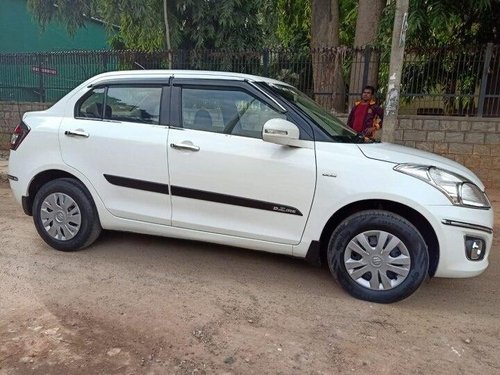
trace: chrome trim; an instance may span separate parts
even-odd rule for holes
[[[264,95],[271,100],[280,108],[282,113],[286,113],[287,111],[278,101],[265,91],[257,85],[252,81],[246,80],[251,86],[255,88]]]
[[[447,219],[443,219],[441,224],[458,227],[476,230],[485,232],[491,234],[493,233],[493,229],[488,227],[469,223],[452,220]]]
[[[195,145],[187,144],[180,143],[180,144],[171,143],[170,146],[171,147],[175,149],[182,150],[187,150],[196,152],[200,150],[200,147]]]
[[[64,132],[65,135],[70,136],[74,136],[87,138],[91,135],[90,134],[82,130],[78,129],[76,130],[68,130]]]

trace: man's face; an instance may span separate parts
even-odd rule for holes
[[[362,93],[362,100],[365,101],[369,101],[371,100],[373,95],[370,89],[364,89]]]

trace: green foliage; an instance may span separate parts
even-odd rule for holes
[[[272,13],[275,0],[167,0],[172,47],[188,49],[196,48],[213,49],[245,49],[262,48],[264,44],[274,37],[274,33],[269,26],[273,24],[275,18]],[[28,0],[28,6],[35,18],[42,28],[52,21],[62,22],[71,34],[84,25],[89,16],[95,16],[103,20],[108,26],[111,37],[111,45],[117,48],[132,49],[144,51],[165,49],[165,28],[163,8],[163,0],[76,0],[72,1],[62,0]],[[117,36],[113,25],[118,26]]]
[[[65,24],[70,35],[74,35],[77,29],[83,27],[86,20],[85,15],[91,16],[95,8],[94,0],[77,0],[73,1],[57,0],[28,0],[27,4],[29,9],[33,12],[35,20],[39,23],[42,28],[45,28],[47,24],[54,20],[60,21]]]
[[[275,0],[277,27],[276,32],[277,46],[300,51],[309,48],[311,36],[311,0]]]
[[[340,45],[351,46],[355,43],[354,42],[356,28],[356,24],[358,9],[358,0],[340,0],[339,4],[340,6]]]
[[[500,0],[410,0],[406,53],[407,60],[403,70],[403,92],[413,93],[444,94],[445,110],[450,113],[463,112],[473,109],[473,100],[455,99],[453,95],[458,94],[472,96],[477,87],[477,59],[474,50],[466,49],[467,46],[481,45],[488,42],[499,42],[500,20]],[[385,62],[381,67],[379,77],[383,88],[388,78],[389,62],[396,0],[391,0],[385,9],[380,23],[377,44],[382,52],[381,60]],[[406,101],[411,101],[412,97],[405,97]]]
[[[407,33],[407,47],[430,47],[459,46],[490,42],[499,41],[500,0],[410,0],[409,19],[409,25]],[[384,49],[390,49],[392,34],[392,29],[395,11],[395,0],[391,0],[389,5],[385,8],[380,25],[378,37],[378,45]]]
[[[264,40],[264,27],[265,17],[260,13],[265,1],[263,0],[244,1],[240,0],[184,0],[178,1],[176,9],[180,38],[179,47],[183,49],[199,48],[210,49],[229,49],[236,50],[262,48]]]

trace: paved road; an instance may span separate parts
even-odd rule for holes
[[[490,268],[480,277],[467,280],[435,279],[428,281],[409,299],[393,305],[379,305],[355,300],[342,291],[325,268],[314,268],[299,260],[279,256],[208,244],[107,231],[90,249],[74,253],[57,252],[47,247],[37,235],[31,221],[15,203],[5,184],[0,186],[0,374],[87,374],[91,373],[120,374],[221,374],[320,374],[349,373],[500,374],[498,351],[500,344],[500,241],[495,241]],[[492,194],[500,218],[500,191]]]

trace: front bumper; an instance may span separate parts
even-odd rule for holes
[[[439,242],[440,249],[438,266],[434,276],[439,277],[461,278],[472,277],[479,275],[488,267],[488,257],[491,250],[493,239],[493,229],[494,217],[492,208],[485,210],[452,206],[432,206],[428,208],[439,222],[434,225]],[[484,241],[484,258],[477,260],[470,260],[470,249],[468,254],[466,250],[466,238],[469,239],[472,237]]]

